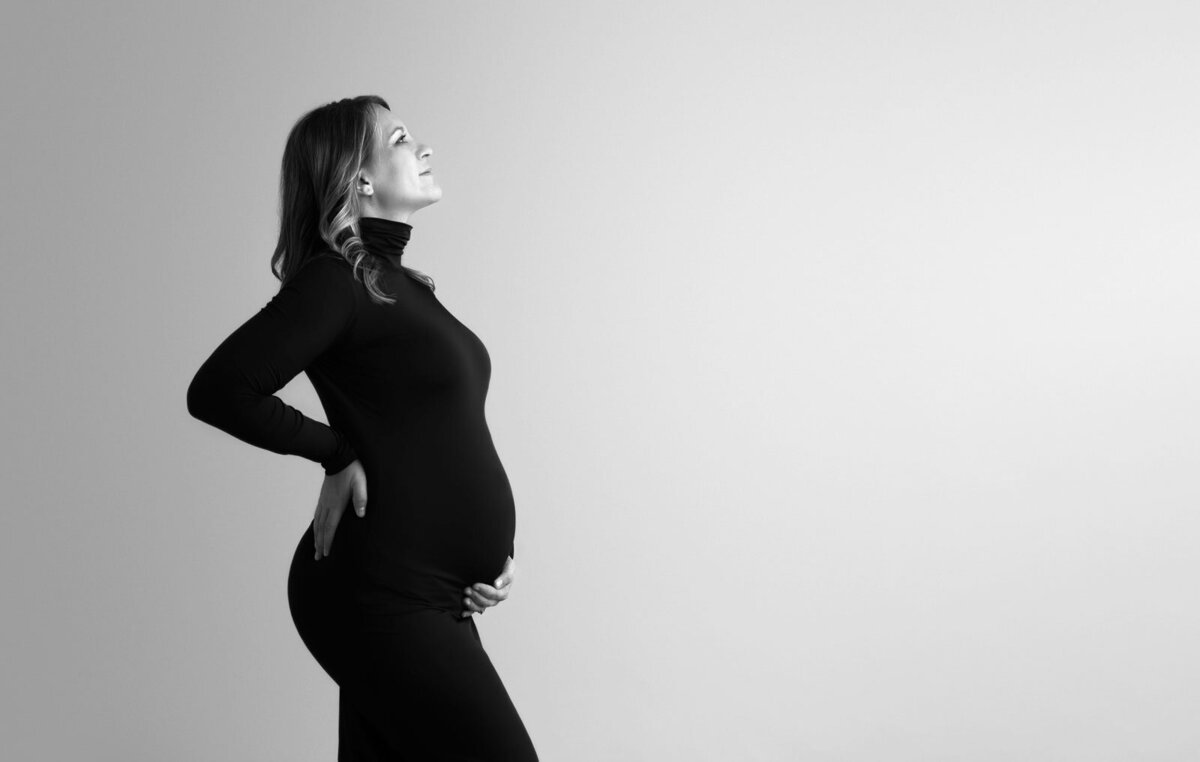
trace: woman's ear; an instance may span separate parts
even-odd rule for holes
[[[373,188],[369,179],[364,176],[365,175],[360,174],[357,181],[356,190],[360,195],[371,196],[373,195]]]

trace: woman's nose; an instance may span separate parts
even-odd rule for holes
[[[427,158],[433,154],[433,150],[431,146],[425,145],[423,149],[419,155],[419,157],[423,159]]]

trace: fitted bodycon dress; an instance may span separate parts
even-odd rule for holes
[[[400,263],[412,226],[392,220],[361,218],[363,246],[381,261],[383,291],[397,300],[392,304],[375,303],[343,257],[331,251],[314,254],[286,281],[268,304],[226,338],[196,372],[187,393],[191,415],[251,444],[277,453],[298,455],[320,464],[330,475],[358,459],[368,483],[365,516],[358,517],[349,501],[334,534],[329,555],[316,560],[312,521],[299,539],[290,567],[287,591],[292,616],[303,643],[339,687],[338,761],[358,760],[538,760],[520,716],[484,649],[473,616],[461,617],[465,588],[479,581],[493,584],[514,551],[515,512],[512,492],[485,420],[485,401],[491,373],[490,357],[481,340],[442,305],[432,289]],[[302,370],[309,377],[329,420],[328,427],[285,403],[274,394]]]

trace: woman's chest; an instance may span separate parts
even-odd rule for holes
[[[450,388],[485,393],[491,370],[490,356],[479,337],[452,314],[425,286],[414,283],[414,287],[393,290],[397,301],[391,305],[370,304],[360,311],[353,342],[346,347],[342,360],[366,377],[413,388]]]

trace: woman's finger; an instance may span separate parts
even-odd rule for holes
[[[507,587],[511,582],[515,573],[515,561],[510,555],[506,560],[504,567],[501,574],[495,582],[496,587]]]
[[[478,585],[476,585],[467,588],[465,592],[467,596],[471,597],[472,599],[490,604],[492,599],[481,590],[480,590]]]
[[[357,516],[361,517],[365,515],[367,500],[367,485],[364,477],[353,480],[352,485],[352,500],[355,507],[355,511]]]
[[[485,594],[478,590],[472,588],[468,590],[468,597],[482,607],[486,607],[494,605],[499,601],[485,595]]]
[[[473,592],[487,600],[490,605],[494,605],[506,599],[508,594],[507,589],[498,589],[484,583],[476,583],[472,588]]]
[[[505,600],[509,597],[511,590],[510,586],[498,587],[492,587],[479,583],[485,590],[489,591],[492,596],[497,602]]]
[[[328,556],[330,551],[332,541],[341,517],[344,511],[344,505],[335,508],[331,508],[326,515],[326,527],[323,533],[323,546],[324,556]]]
[[[321,556],[323,525],[323,517],[319,506],[314,519],[314,541],[315,559],[319,560]]]

